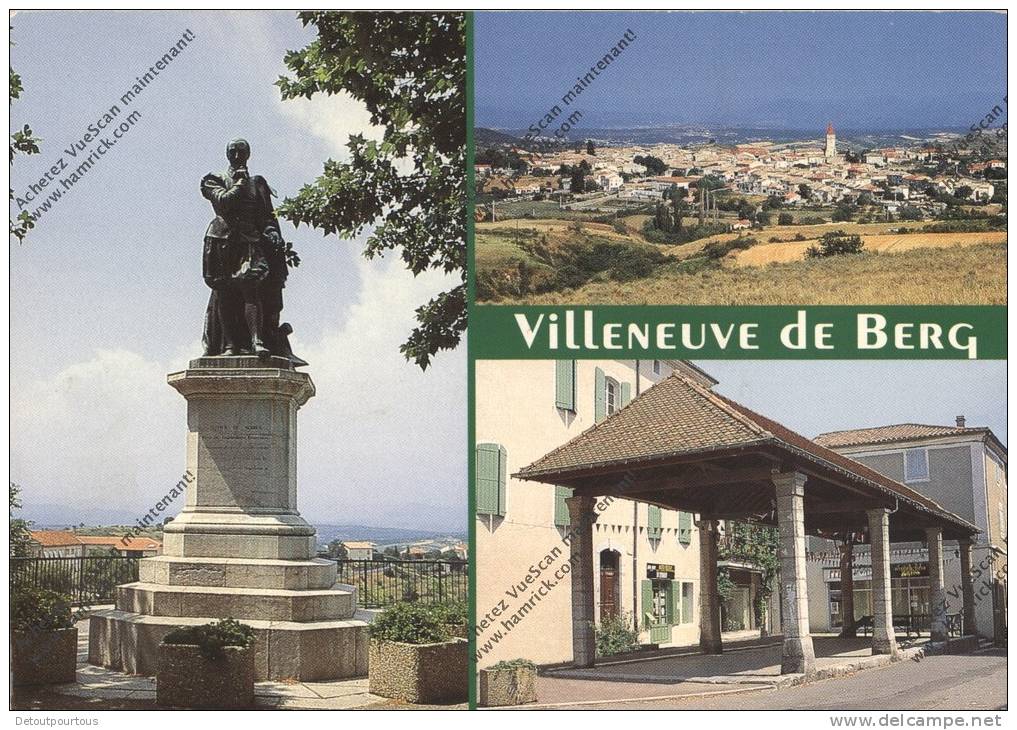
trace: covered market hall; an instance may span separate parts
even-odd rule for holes
[[[960,554],[964,634],[975,634],[974,596],[971,569],[971,544],[977,528],[916,491],[853,460],[824,447],[676,372],[596,425],[517,472],[516,477],[572,489],[567,502],[570,518],[573,666],[592,667],[596,662],[593,525],[611,498],[622,498],[697,514],[700,541],[699,644],[702,654],[722,653],[718,569],[718,523],[727,519],[776,526],[779,537],[779,586],[782,644],[780,672],[810,674],[815,670],[816,657],[809,625],[806,571],[806,535],[825,537],[848,532],[864,534],[872,550],[872,654],[898,654],[891,596],[890,542],[924,541],[928,548],[932,642],[948,639],[943,558],[943,541],[957,541]],[[850,561],[841,568],[851,575]]]

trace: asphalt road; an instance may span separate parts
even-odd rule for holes
[[[1007,708],[1007,667],[1005,650],[994,649],[969,655],[946,655],[926,657],[919,662],[905,661],[883,668],[864,671],[853,675],[790,688],[697,698],[632,702],[615,705],[594,705],[587,709],[753,710],[883,710],[988,711]]]

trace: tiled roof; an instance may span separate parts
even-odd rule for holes
[[[876,444],[943,436],[978,434],[983,434],[989,430],[985,428],[940,426],[909,423],[868,428],[830,432],[818,435],[814,440],[818,443],[831,448],[860,445]]]
[[[58,547],[79,545],[82,544],[76,535],[70,531],[60,531],[42,530],[40,531],[31,531],[31,536],[33,540],[43,547]]]
[[[902,498],[926,510],[973,529],[971,525],[919,493],[855,461],[790,430],[782,425],[704,387],[675,372],[633,400],[628,405],[518,472],[515,476],[533,480],[580,471],[615,468],[668,458],[761,445],[776,446],[833,469],[855,480]]]
[[[676,454],[752,444],[769,440],[769,434],[722,403],[715,394],[678,374],[674,373],[640,395],[623,408],[520,471],[520,476],[527,477],[567,470],[661,458]]]
[[[81,543],[89,545],[94,545],[107,546],[121,550],[156,550],[161,547],[161,543],[155,539],[144,537],[126,537],[118,535],[100,536],[92,536],[80,535],[77,536]]]

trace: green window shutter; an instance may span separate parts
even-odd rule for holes
[[[691,543],[692,521],[692,514],[681,510],[678,514],[678,539],[680,544],[687,546]]]
[[[641,596],[642,622],[645,628],[651,624],[651,618],[653,614],[653,597],[652,582],[649,580],[643,580],[641,583]]]
[[[682,622],[679,612],[681,605],[681,583],[678,581],[670,581],[667,586],[666,601],[666,609],[667,623],[670,625],[676,625]]]
[[[648,537],[652,539],[659,539],[662,533],[661,520],[661,508],[655,505],[649,505],[648,509],[647,528]]]
[[[693,583],[685,581],[682,585],[682,623],[692,623],[694,619]]]
[[[603,370],[598,367],[595,371],[595,423],[601,422],[606,416],[606,378]]]
[[[506,452],[503,446],[491,443],[481,443],[476,445],[476,510],[478,514],[504,515],[505,509]]]
[[[554,524],[559,527],[565,527],[570,525],[570,514],[565,500],[572,496],[573,490],[567,487],[555,486]]]
[[[620,407],[624,407],[628,404],[631,399],[631,384],[626,382],[620,384],[621,395],[620,396]]]
[[[498,515],[503,517],[506,513],[507,505],[506,506],[507,496],[507,451],[503,446],[499,446],[499,460],[498,483]]]
[[[558,360],[556,364],[556,407],[574,412],[576,410],[575,403],[576,360]]]

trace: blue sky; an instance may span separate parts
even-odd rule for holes
[[[789,129],[824,128],[829,120],[842,129],[907,129],[971,125],[1006,95],[1006,15],[1001,13],[877,12],[705,12],[627,13],[533,12],[529,13],[479,13],[476,18],[477,125],[524,128],[558,100],[630,28],[637,37],[618,59],[601,73],[573,107],[582,110],[585,124],[618,125],[674,122],[732,126],[763,125]]]
[[[707,360],[695,363],[719,381],[717,391],[757,411],[810,438],[824,432],[901,423],[917,423],[952,426],[957,415],[965,415],[967,426],[988,426],[1003,443],[1007,444],[1006,403],[1006,361],[729,361]]]
[[[196,37],[128,108],[142,113],[136,124],[42,219],[23,245],[11,244],[12,478],[24,487],[26,505],[52,503],[75,509],[105,508],[130,515],[146,512],[181,476],[185,454],[185,402],[164,381],[200,353],[201,321],[208,293],[201,279],[201,238],[213,213],[198,191],[202,174],[225,168],[225,142],[240,135],[252,142],[251,171],[264,175],[281,199],[315,178],[327,157],[342,158],[349,133],[374,134],[363,106],[347,97],[282,102],[273,83],[284,72],[283,55],[314,38],[290,12],[18,12],[13,18],[12,65],[23,76],[24,96],[12,106],[11,129],[27,122],[42,140],[42,154],[15,161],[11,184],[18,195],[57,161],[97,118],[189,28]],[[414,323],[414,308],[451,284],[440,274],[412,278],[396,257],[368,262],[360,255],[363,241],[343,241],[283,222],[284,237],[293,241],[303,260],[286,285],[284,318],[295,326],[294,349],[308,360],[319,393],[300,414],[300,509],[312,521],[448,528],[465,526],[465,349],[441,355],[425,375],[397,352]]]

